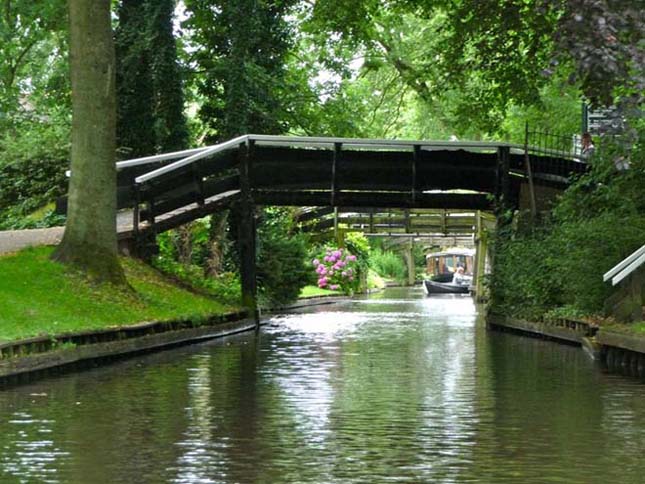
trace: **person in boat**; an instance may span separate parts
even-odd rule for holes
[[[452,283],[457,285],[461,285],[465,283],[464,267],[460,266],[456,269],[456,270],[453,276]]]
[[[585,132],[582,136],[581,142],[582,148],[581,153],[587,157],[591,157],[595,151],[595,146],[592,139],[590,132]]]

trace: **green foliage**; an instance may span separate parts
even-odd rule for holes
[[[233,272],[223,272],[215,276],[207,276],[207,265],[209,242],[210,218],[203,218],[179,229],[166,232],[157,237],[159,252],[153,261],[153,265],[163,272],[189,285],[200,289],[231,305],[238,304],[241,296],[239,276]]]
[[[66,80],[65,64],[66,50],[66,2],[62,0],[44,0],[36,2],[29,0],[3,1],[0,10],[0,126],[3,128],[11,122],[5,116],[11,117],[19,112],[32,110],[38,108],[38,101],[50,98],[56,99],[59,103],[66,95],[61,93],[69,89],[69,84]]]
[[[189,265],[180,263],[170,258],[159,254],[153,261],[153,266],[170,276],[179,280],[184,284],[200,290],[215,297],[226,304],[233,305],[239,304],[241,293],[239,277],[236,273],[223,273],[216,277],[205,277],[203,268],[194,264]]]
[[[381,276],[393,280],[401,282],[405,281],[407,277],[407,267],[405,262],[401,256],[395,252],[383,250],[378,248],[373,250],[372,251],[370,257],[370,267],[376,271]]]
[[[495,246],[495,269],[491,280],[494,308],[505,313],[533,319],[564,311],[570,314],[595,314],[602,311],[604,302],[614,289],[601,278],[604,273],[640,246],[645,238],[645,158],[643,154],[643,143],[639,142],[628,150],[619,144],[605,144],[594,157],[592,170],[576,182],[564,195],[555,208],[553,217],[541,228],[526,233],[508,228],[499,234]],[[617,172],[614,163],[616,157],[628,157],[632,165],[627,171]]]
[[[20,206],[11,208],[0,213],[0,230],[18,230],[29,229],[46,228],[64,225],[66,220],[65,216],[57,214],[52,210],[48,210],[40,217],[36,218],[32,216],[25,216]]]
[[[555,77],[539,89],[539,98],[531,105],[522,105],[515,102],[510,103],[500,128],[500,135],[515,143],[525,143],[525,126],[528,121],[530,129],[545,132],[568,134],[578,133],[580,129],[581,103],[580,92],[576,87],[566,84],[565,80],[559,77]]]
[[[65,0],[45,0],[41,2],[18,0],[4,3],[0,7],[0,218],[4,227],[30,226],[23,216],[52,201],[65,191],[67,183],[64,173],[68,167],[69,139],[71,115],[67,57],[66,15]]]
[[[18,222],[20,218],[53,201],[66,191],[67,183],[65,172],[69,167],[68,157],[70,120],[66,113],[60,112],[46,120],[35,117],[24,117],[11,128],[0,136],[0,208],[0,218],[7,219],[11,218]]]
[[[374,270],[370,269],[368,271],[366,284],[368,290],[381,289],[386,288],[386,283],[379,274],[377,274]]]
[[[642,215],[645,211],[645,143],[645,127],[641,127],[636,133],[635,143],[625,146],[624,139],[605,137],[593,160],[591,171],[583,176],[565,193],[554,211],[557,220],[565,221],[590,218],[606,212],[613,214],[617,217],[624,216]],[[616,162],[628,161],[631,166],[627,171],[617,171]]]
[[[275,208],[265,208],[262,221],[258,229],[258,253],[257,266],[258,286],[261,305],[271,307],[285,305],[298,299],[301,289],[310,282],[310,276],[307,264],[308,255],[305,237],[301,234],[292,232],[293,224],[293,218],[289,209]]]
[[[349,252],[357,257],[357,265],[356,265],[359,283],[358,292],[364,292],[367,288],[367,278],[371,253],[369,241],[365,235],[359,232],[350,232],[345,235],[344,241],[345,246]]]
[[[566,306],[577,312],[589,315],[601,312],[605,300],[612,292],[611,286],[603,281],[602,275],[613,266],[640,246],[645,238],[645,216],[623,217],[607,212],[595,217],[555,224],[543,231],[520,235],[498,242],[496,249],[496,259],[492,282],[495,309],[510,314],[537,320],[547,312]]]

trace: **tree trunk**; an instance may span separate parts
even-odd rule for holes
[[[80,268],[97,280],[121,284],[125,283],[125,277],[117,256],[116,217],[115,118],[115,59],[110,12],[111,0],[69,0],[70,32],[70,57],[73,113],[72,134],[71,171],[67,225],[62,242],[53,256],[55,260]]]

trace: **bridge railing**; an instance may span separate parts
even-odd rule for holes
[[[642,265],[645,263],[645,245],[644,245],[604,274],[603,279],[606,283],[610,278],[612,281],[612,285],[615,286],[635,271]]]
[[[588,155],[582,153],[582,147],[578,138],[574,135],[564,135],[546,130],[545,131],[531,130],[527,123],[525,138],[525,149],[531,157],[532,166],[534,173],[545,173],[565,177],[575,174],[583,173],[587,169]]]

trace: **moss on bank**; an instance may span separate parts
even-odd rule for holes
[[[46,247],[29,249],[0,257],[0,341],[8,341],[45,334],[53,335],[74,331],[100,329],[146,321],[160,321],[180,318],[187,319],[202,319],[206,316],[224,313],[239,309],[221,303],[212,298],[196,294],[171,282],[156,270],[137,260],[126,258],[121,259],[128,282],[134,291],[118,289],[113,286],[93,284],[81,274],[49,260],[53,249]]]

